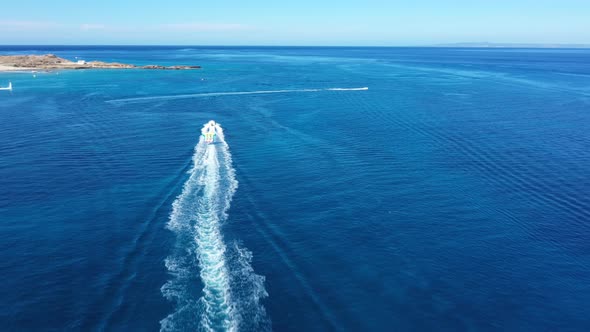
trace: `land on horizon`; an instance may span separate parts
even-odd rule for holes
[[[132,64],[116,63],[111,63],[99,61],[93,61],[77,60],[76,62],[65,59],[52,54],[45,54],[43,55],[0,55],[0,71],[17,71],[41,69],[41,70],[56,69],[153,69],[176,70],[201,69],[201,66],[195,66],[179,65],[171,66],[153,65],[137,66]]]
[[[302,45],[262,44],[241,45],[233,44],[152,44],[148,43],[144,44],[53,44],[0,44],[0,47],[57,47],[61,46],[68,47],[73,47],[77,46],[86,47],[237,47],[266,47],[270,48],[275,47],[299,47],[320,48],[324,47],[359,48],[449,48],[578,48],[582,49],[586,48],[590,48],[590,44],[570,43],[507,43],[485,42],[458,42],[456,43],[426,44],[416,45],[317,45],[310,45],[300,44]]]
[[[504,43],[482,42],[462,42],[458,43],[448,43],[433,45],[435,47],[450,47],[473,48],[590,48],[590,44],[570,44],[548,43]]]

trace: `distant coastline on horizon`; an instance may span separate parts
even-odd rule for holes
[[[554,43],[503,43],[481,42],[463,42],[459,43],[449,43],[433,45],[433,47],[451,47],[474,48],[590,48],[590,44],[572,44],[564,43],[566,44]]]
[[[376,48],[534,48],[577,49],[586,49],[590,48],[590,43],[586,44],[576,43],[504,43],[488,42],[458,42],[456,43],[426,44],[420,45],[321,45],[296,45],[264,44],[258,45],[254,44],[250,45],[216,44],[123,44],[125,43],[117,44],[0,44],[0,47],[14,47],[18,48],[23,47],[52,46],[50,47],[64,46],[73,47],[71,46],[90,47],[103,47],[107,46],[112,47],[266,47],[270,48],[275,47],[295,48],[299,47],[316,48]]]
[[[327,45],[282,45],[278,44],[272,45],[267,44],[257,45],[235,45],[213,44],[0,44],[0,47],[16,47],[39,46],[67,46],[102,47],[106,46],[121,47],[147,47],[151,46],[156,47],[183,47],[187,46],[196,47],[308,47],[310,48],[319,47],[366,48],[376,47],[389,48],[387,47],[396,48],[412,47],[419,48],[485,48],[590,48],[590,44],[546,43],[503,43],[481,42],[458,42],[456,43],[428,44],[418,45]]]

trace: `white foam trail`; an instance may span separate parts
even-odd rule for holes
[[[319,92],[322,91],[359,91],[368,90],[368,87],[362,87],[358,88],[339,88],[307,89],[277,90],[242,91],[230,92],[220,92],[198,93],[192,94],[170,95],[160,96],[140,97],[116,99],[105,101],[109,103],[132,103],[145,102],[157,100],[170,100],[183,99],[207,97],[227,96],[238,95],[274,94],[281,93]]]
[[[232,279],[226,246],[221,233],[221,225],[226,219],[231,200],[238,184],[232,164],[231,156],[221,128],[217,134],[218,144],[207,144],[202,136],[196,147],[193,157],[193,167],[181,193],[173,204],[173,209],[167,227],[177,234],[176,252],[167,258],[166,265],[169,271],[175,277],[162,287],[162,293],[169,299],[178,302],[176,311],[161,321],[161,330],[166,331],[186,330],[227,331],[237,331],[241,320],[240,303],[244,303],[243,299],[234,299],[231,288]],[[195,286],[197,282],[194,277],[195,269],[194,263],[195,257],[198,264],[199,274],[203,287],[200,299],[195,301]],[[252,309],[266,315],[257,298],[251,304],[256,307]],[[250,278],[265,278],[255,275],[251,269]],[[196,325],[195,318],[199,318],[200,322]]]
[[[361,87],[359,88],[329,88],[325,90],[332,91],[362,91],[370,89],[367,87]]]

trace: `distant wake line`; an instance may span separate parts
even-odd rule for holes
[[[143,97],[127,98],[108,100],[109,103],[129,103],[149,101],[160,100],[169,100],[182,99],[206,97],[241,95],[267,94],[286,93],[310,92],[331,91],[361,91],[368,90],[368,87],[360,87],[358,88],[334,88],[312,89],[275,90],[246,91],[228,92],[213,92],[205,93],[187,94],[177,95],[157,96]]]
[[[235,245],[229,247],[225,244],[221,230],[221,225],[227,218],[227,212],[238,184],[232,164],[231,155],[221,130],[216,138],[220,141],[216,144],[207,144],[202,136],[196,147],[193,157],[193,167],[181,193],[173,204],[173,209],[167,227],[176,234],[177,240],[173,254],[166,259],[166,266],[173,277],[162,288],[163,295],[177,304],[174,312],[161,321],[161,331],[169,331],[201,330],[209,331],[266,330],[270,325],[264,309],[258,300],[267,295],[263,285],[264,277],[255,274],[250,265],[251,255],[248,251]],[[197,289],[200,282],[202,290]]]

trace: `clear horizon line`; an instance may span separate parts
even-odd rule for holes
[[[247,45],[241,44],[75,44],[0,44],[0,47],[54,46],[63,47],[81,46],[82,47],[237,47],[295,47],[318,48],[581,48],[590,48],[590,44],[578,43],[506,43],[484,42],[457,42],[455,43],[446,43],[415,45],[321,45],[307,45],[303,44],[291,45],[269,44],[251,44]]]

